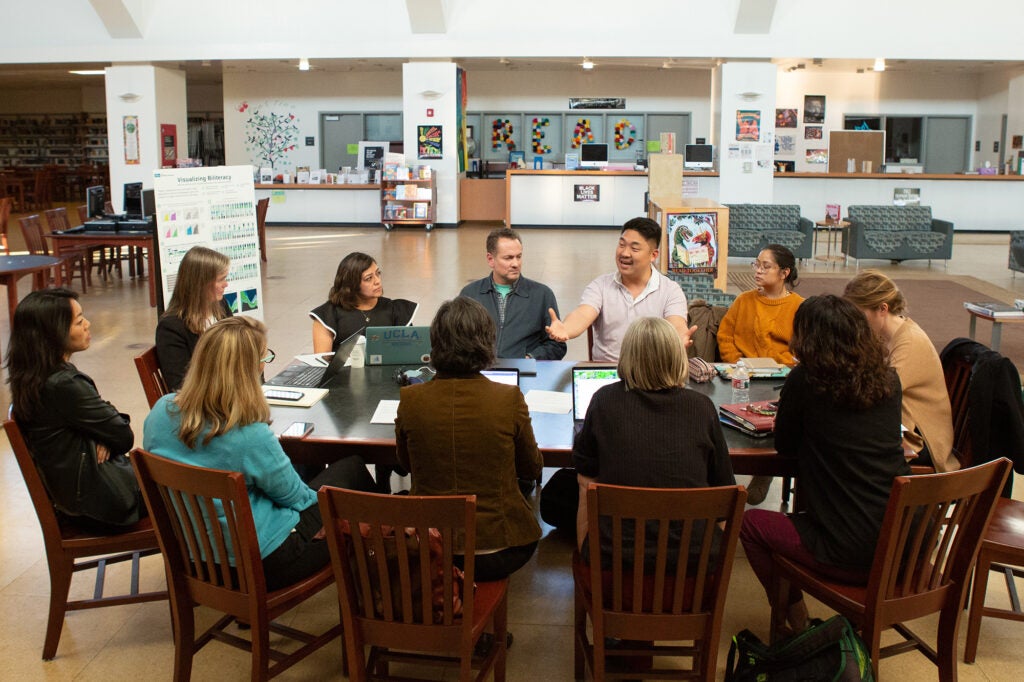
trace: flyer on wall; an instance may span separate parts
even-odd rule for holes
[[[252,166],[245,165],[154,170],[154,188],[158,246],[161,265],[161,284],[165,301],[170,301],[179,265],[186,252],[194,246],[205,246],[228,256],[231,261],[225,298],[234,314],[243,314],[263,319],[261,269]]]

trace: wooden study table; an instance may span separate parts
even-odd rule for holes
[[[62,249],[79,249],[85,247],[109,247],[126,246],[146,249],[148,265],[148,282],[150,303],[151,307],[157,307],[156,282],[156,264],[155,233],[142,231],[134,232],[123,232],[83,232],[68,234],[52,233],[46,236],[52,240],[54,254],[58,256],[62,254]],[[143,273],[138,273],[141,278]]]
[[[381,399],[398,400],[400,390],[393,377],[398,366],[349,368],[336,378],[331,390],[321,401],[308,408],[271,406],[272,430],[278,434],[294,421],[314,422],[314,431],[304,439],[283,439],[281,443],[287,454],[296,462],[328,464],[345,455],[359,454],[369,463],[397,465],[394,426],[389,424],[371,424],[370,419]],[[772,438],[751,438],[731,428],[723,426],[736,474],[796,476],[797,460],[776,455]],[[530,412],[533,428],[546,467],[571,466],[573,415]],[[534,389],[569,392],[571,388],[571,368],[578,363],[571,361],[537,361],[537,376],[520,376],[520,387],[524,393]],[[731,385],[716,377],[707,384],[691,384],[689,388],[707,395],[717,404],[731,401]],[[751,400],[769,399],[779,395],[774,389],[781,379],[751,381]],[[679,437],[686,438],[685,431],[681,427]]]
[[[54,257],[41,255],[18,255],[16,256],[0,256],[0,284],[6,286],[9,311],[9,320],[12,321],[19,299],[17,289],[17,281],[25,275],[32,274],[34,281],[34,290],[46,288],[48,278],[47,273],[52,270],[56,270],[56,281],[58,286],[62,286],[60,260]]]

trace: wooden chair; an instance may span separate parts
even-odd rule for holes
[[[269,198],[264,198],[257,201],[256,210],[259,246],[262,261],[267,263],[267,254],[265,226],[267,212],[269,207]]]
[[[714,680],[725,601],[746,495],[742,486],[690,489],[652,489],[590,484],[587,491],[589,565],[576,552],[573,562],[575,590],[575,678],[583,679],[585,666],[590,668],[594,680],[639,678]],[[630,659],[647,658],[653,667],[655,657],[690,657],[690,669],[662,666],[638,671],[625,669]],[[608,528],[611,533],[611,556],[602,556],[597,528]],[[627,533],[638,526],[648,528],[641,542],[631,542]],[[608,648],[606,638],[629,640],[629,646]],[[718,522],[724,523],[717,547],[711,542]],[[587,617],[592,621],[593,639],[587,637]],[[668,542],[678,532],[679,542]]]
[[[51,256],[43,233],[43,229],[37,213],[26,217],[18,218],[29,254]],[[85,253],[79,250],[62,252],[58,257],[61,261],[60,265],[63,275],[69,283],[73,280],[77,267],[82,286],[83,293],[87,292],[87,282],[91,283],[91,277],[87,265],[87,259]]]
[[[72,611],[168,599],[166,591],[140,593],[138,589],[139,561],[141,557],[157,553],[159,549],[151,523],[147,518],[117,535],[99,536],[78,530],[58,517],[18,426],[14,420],[6,420],[4,427],[33,504],[42,531],[50,579],[50,599],[48,620],[42,655],[42,660],[52,660],[56,655],[66,611]],[[131,561],[130,590],[127,594],[104,596],[104,587],[106,567],[124,561]],[[68,600],[72,578],[75,572],[96,569],[95,585],[91,599]]]
[[[157,356],[156,347],[153,346],[134,358],[135,363],[149,407],[152,408],[160,398],[170,392],[162,375]]]
[[[947,473],[895,477],[867,586],[856,586],[829,581],[813,574],[812,570],[775,555],[771,638],[775,640],[785,620],[790,587],[799,588],[846,617],[859,629],[869,650],[876,680],[880,658],[917,649],[938,666],[939,679],[945,682],[957,680],[956,650],[959,621],[967,593],[967,587],[983,534],[1012,464],[1004,458],[975,467]],[[933,649],[903,623],[934,613],[939,613],[937,646]],[[880,648],[881,632],[889,627],[895,630],[906,640]]]
[[[13,198],[9,197],[0,198],[0,243],[6,255],[10,255],[10,251],[8,239],[8,221],[13,208]]]
[[[87,205],[77,205],[76,210],[80,224],[83,224],[89,220],[88,211]]]
[[[505,680],[508,580],[478,583],[473,590],[474,566],[476,496],[425,497],[378,495],[323,486],[319,492],[320,507],[332,556],[344,626],[349,679],[358,682],[368,679],[413,679],[387,677],[389,662],[458,663],[460,681],[481,680],[492,670],[496,681]],[[405,542],[391,542],[393,560],[385,560],[386,530],[414,528],[420,539],[427,538],[429,528],[440,532],[443,551],[438,582],[432,580],[427,542],[421,542],[419,558],[411,557]],[[462,615],[457,615],[453,606],[453,549],[456,536],[464,535],[465,567]],[[488,624],[493,624],[494,644],[487,656],[473,662],[473,648]],[[436,589],[442,597],[439,612],[431,604]],[[347,532],[362,527],[366,532]],[[480,671],[472,677],[473,667]],[[370,645],[369,657],[364,651]]]
[[[32,210],[38,210],[47,208],[52,205],[53,185],[53,176],[52,172],[44,168],[34,172],[32,180],[25,187],[24,196],[25,206]]]
[[[271,592],[267,591],[257,536],[244,477],[242,473],[192,467],[137,449],[132,452],[132,463],[138,476],[164,558],[168,578],[175,645],[174,680],[182,681],[190,679],[193,655],[213,638],[252,652],[252,680],[264,680],[277,675],[340,635],[340,622],[318,636],[272,622],[333,583],[330,565],[294,585]],[[195,639],[194,607],[201,604],[226,614]],[[270,648],[269,631],[304,643],[300,648],[288,654]],[[251,642],[223,630],[237,620],[251,625]],[[232,566],[214,561],[214,557],[229,557],[229,548],[235,559]],[[223,515],[222,522],[210,524],[210,515]]]

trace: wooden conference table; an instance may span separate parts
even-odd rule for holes
[[[149,298],[151,307],[157,307],[155,251],[154,245],[155,233],[143,231],[135,232],[127,232],[123,231],[106,233],[92,232],[86,232],[67,234],[52,233],[47,236],[52,240],[54,255],[60,256],[63,249],[79,249],[85,247],[112,247],[123,246],[136,247],[145,249],[147,256]],[[141,278],[143,273],[138,273]]]
[[[272,428],[278,434],[294,421],[312,422],[315,430],[304,439],[282,439],[282,446],[293,461],[326,464],[346,455],[359,454],[369,463],[396,464],[396,441],[393,425],[369,423],[380,400],[398,400],[400,389],[393,377],[399,366],[367,366],[363,368],[349,368],[336,378],[328,394],[310,408],[271,406]],[[753,475],[796,476],[797,464],[796,459],[780,457],[775,451],[772,438],[752,438],[723,425],[735,473]],[[573,423],[572,414],[530,413],[533,429],[547,467],[571,466]],[[571,361],[537,361],[537,376],[520,376],[520,387],[524,394],[533,389],[566,392],[571,391],[571,368],[579,363]],[[709,396],[717,404],[731,402],[731,385],[718,377],[707,384],[691,384],[689,388]],[[771,399],[779,394],[775,389],[781,379],[751,381],[751,400]],[[681,427],[679,437],[686,438],[685,431]]]

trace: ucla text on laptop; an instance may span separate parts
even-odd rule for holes
[[[423,364],[429,363],[431,346],[428,326],[387,326],[383,327],[366,327],[366,365]]]

